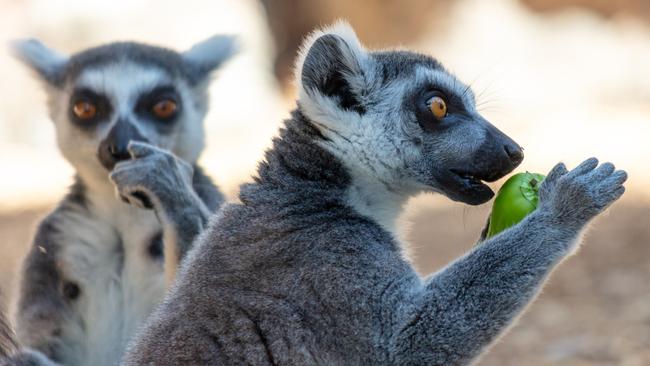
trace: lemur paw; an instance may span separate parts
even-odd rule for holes
[[[119,162],[110,174],[109,178],[115,186],[117,196],[124,201],[138,207],[147,209],[158,208],[182,197],[183,191],[191,189],[193,170],[192,166],[167,151],[145,143],[132,141],[127,146],[132,159]]]
[[[599,166],[597,158],[591,158],[586,160],[573,170],[568,172],[564,164],[560,163],[553,168],[540,187],[540,200],[539,209],[548,210],[553,218],[559,223],[581,227],[622,196],[625,190],[623,184],[627,178],[627,173],[622,170],[616,170],[612,163],[604,163]]]

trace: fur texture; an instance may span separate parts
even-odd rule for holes
[[[119,360],[131,336],[161,299],[166,288],[164,273],[171,284],[178,262],[189,248],[194,238],[207,224],[208,218],[223,202],[223,195],[195,164],[203,148],[203,121],[207,108],[207,87],[210,73],[233,54],[233,38],[217,36],[198,44],[185,53],[136,43],[117,43],[90,49],[68,57],[61,56],[35,40],[15,44],[15,51],[44,81],[48,93],[51,115],[56,127],[58,145],[64,156],[77,170],[76,183],[63,201],[39,226],[32,248],[25,261],[16,318],[16,332],[23,350],[4,361],[8,364],[114,365]],[[153,106],[160,100],[172,100],[178,108],[170,118],[161,119],[152,114]],[[92,104],[97,111],[96,117],[86,120],[77,117],[74,106],[80,101]]]
[[[562,164],[553,169],[542,186],[539,208],[521,223],[488,240],[431,277],[421,279],[401,254],[401,245],[390,230],[401,203],[420,191],[440,192],[453,199],[477,205],[490,199],[492,193],[479,181],[497,179],[512,170],[523,158],[518,146],[476,113],[470,91],[431,58],[403,51],[373,53],[362,49],[348,25],[340,24],[309,37],[297,67],[300,90],[298,105],[261,163],[253,183],[242,186],[239,204],[228,204],[215,217],[182,266],[177,283],[134,340],[124,361],[125,365],[240,364],[269,365],[457,365],[470,363],[505,330],[536,294],[550,272],[574,247],[580,232],[591,219],[622,195],[626,174],[592,158],[568,174]],[[433,120],[427,104],[431,93],[446,98],[450,113],[443,118]]]

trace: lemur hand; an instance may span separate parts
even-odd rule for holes
[[[540,187],[538,211],[546,213],[553,222],[572,229],[581,229],[586,223],[608,207],[624,193],[625,189],[622,184],[627,180],[627,173],[622,170],[616,170],[612,163],[604,163],[598,166],[598,159],[591,158],[586,160],[569,173],[563,163],[557,164],[551,171]]]
[[[163,227],[163,239],[165,250],[165,272],[169,284],[173,281],[178,264],[190,248],[194,238],[206,227],[210,214],[209,210],[194,190],[192,183],[193,173],[193,167],[169,152],[145,143],[131,141],[128,147],[132,159],[119,162],[110,174],[110,180],[115,184],[117,195],[123,200],[138,207],[154,209]]]
[[[149,209],[154,208],[158,214],[164,214],[172,210],[180,209],[187,205],[194,205],[199,198],[194,192],[192,185],[193,167],[187,163],[169,152],[146,143],[131,141],[128,147],[132,159],[118,162],[109,177],[115,186],[117,195],[124,201],[138,207]]]

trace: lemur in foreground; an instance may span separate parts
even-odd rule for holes
[[[477,113],[473,93],[431,57],[405,51],[366,52],[349,26],[338,24],[309,36],[297,64],[298,104],[258,168],[254,182],[241,186],[240,203],[226,204],[214,217],[181,266],[176,284],[130,344],[124,360],[125,365],[346,365],[455,365],[471,363],[517,317],[536,294],[551,270],[576,247],[579,235],[589,221],[623,194],[626,173],[591,158],[569,173],[561,163],[554,167],[541,187],[538,209],[517,225],[485,241],[432,276],[421,278],[403,256],[395,234],[395,219],[408,198],[420,192],[440,192],[451,199],[473,205],[486,203],[494,194],[482,181],[494,181],[513,170],[524,158],[520,147]]]
[[[195,236],[202,231],[210,216],[223,202],[223,195],[196,164],[204,145],[203,121],[208,105],[207,89],[211,73],[232,55],[235,49],[234,38],[229,36],[214,36],[181,53],[163,48],[131,42],[115,43],[86,50],[70,56],[63,56],[34,40],[19,42],[15,46],[18,57],[36,71],[46,86],[51,117],[55,124],[58,145],[63,155],[76,169],[75,182],[59,206],[40,223],[32,247],[25,260],[17,310],[16,329],[19,342],[26,350],[3,362],[11,364],[115,365],[122,355],[128,340],[161,299],[168,283],[172,280],[179,260],[189,248]]]

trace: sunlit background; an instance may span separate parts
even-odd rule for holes
[[[135,40],[182,50],[218,32],[238,35],[242,52],[217,73],[211,89],[211,109],[206,120],[207,148],[200,161],[231,199],[236,196],[239,184],[248,180],[284,116],[295,106],[291,64],[301,38],[313,28],[339,18],[348,19],[369,48],[406,47],[435,56],[475,90],[481,113],[525,148],[526,158],[520,169],[545,173],[560,159],[571,166],[590,156],[612,161],[629,172],[628,192],[623,200],[597,221],[580,254],[564,263],[545,292],[514,329],[482,360],[481,365],[650,365],[650,193],[650,66],[650,2],[642,0],[612,1],[565,0],[361,1],[234,0],[202,1],[104,1],[0,0],[0,43],[32,36],[65,53],[116,40]],[[7,294],[16,282],[16,270],[38,220],[61,198],[70,182],[73,171],[56,150],[53,125],[47,118],[41,84],[5,51],[0,51],[0,284]],[[490,206],[471,209],[432,195],[413,199],[406,215],[414,262],[423,274],[433,271],[470,248],[485,219]]]

